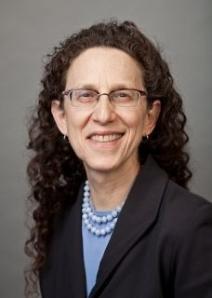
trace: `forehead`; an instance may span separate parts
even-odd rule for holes
[[[143,84],[143,78],[142,69],[138,62],[129,55],[123,51],[115,48],[97,47],[88,49],[83,52],[76,58],[72,62],[68,70],[66,80],[66,85],[73,87],[81,87],[87,84],[93,84],[97,85],[102,84],[116,84],[125,85],[131,87],[141,87]]]

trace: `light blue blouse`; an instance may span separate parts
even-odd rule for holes
[[[101,260],[107,245],[110,239],[112,234],[104,236],[105,237],[98,237],[89,232],[83,223],[82,224],[82,231],[83,245],[83,249],[84,263],[86,276],[87,296],[88,296],[96,282],[96,278],[99,266]],[[100,216],[108,214],[112,212],[95,211],[95,214]]]

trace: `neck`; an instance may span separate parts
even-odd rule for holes
[[[132,167],[132,163],[126,164],[124,170],[123,168],[114,170],[110,172],[102,172],[91,170],[86,169],[88,179],[90,188],[91,198],[96,210],[102,211],[111,210],[119,205],[124,202],[127,197],[129,191],[137,175],[140,167],[138,160]]]

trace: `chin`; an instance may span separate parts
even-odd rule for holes
[[[114,170],[118,167],[118,164],[116,163],[110,162],[106,160],[101,162],[100,161],[96,162],[84,162],[85,168],[88,170],[96,171],[101,172],[110,172]]]

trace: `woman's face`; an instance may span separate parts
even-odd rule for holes
[[[59,106],[59,101],[55,100],[52,104],[52,112],[59,129],[63,134],[67,135],[70,143],[78,157],[82,160],[87,171],[91,170],[100,171],[112,171],[118,168],[123,168],[128,165],[135,168],[138,164],[138,148],[143,136],[149,135],[154,128],[156,122],[160,111],[160,101],[155,101],[151,108],[147,108],[146,97],[141,97],[136,107],[127,108],[121,107],[114,107],[109,100],[107,95],[100,96],[97,104],[94,108],[84,109],[77,107],[73,107],[69,98],[65,96],[64,103],[64,111]],[[113,90],[127,88],[145,90],[143,79],[142,71],[136,61],[123,51],[112,48],[95,47],[84,51],[73,61],[67,73],[66,84],[65,90],[76,88],[87,88],[96,90],[100,93],[108,93]]]

